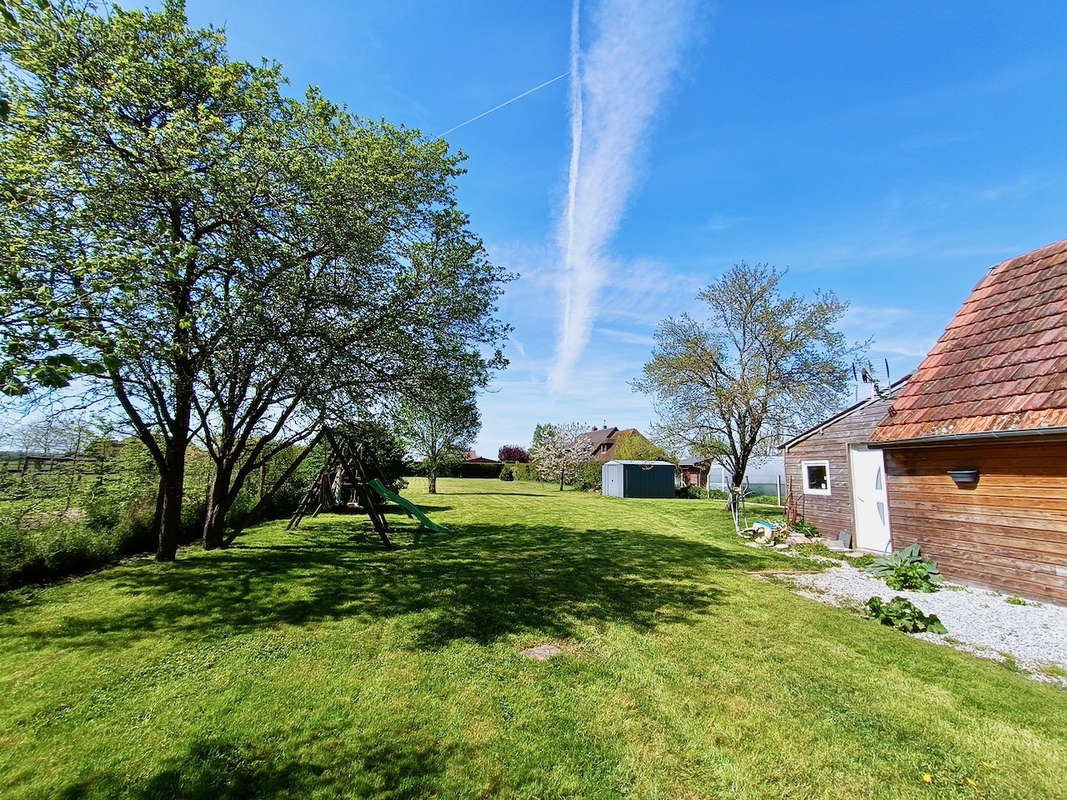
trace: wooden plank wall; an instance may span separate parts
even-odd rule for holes
[[[854,533],[854,523],[850,467],[849,444],[866,444],[871,433],[887,412],[891,399],[880,399],[859,408],[835,421],[785,452],[786,490],[796,502],[798,514],[817,527],[823,536],[835,538],[840,531]],[[829,460],[830,484],[831,495],[808,495],[803,493],[804,485],[802,461]]]
[[[945,576],[1024,595],[1067,604],[1067,442],[1035,438],[1025,442],[898,448],[885,449],[893,548],[899,549],[917,541],[924,555],[938,562]],[[976,468],[981,472],[978,482],[971,488],[958,487],[948,475],[947,469]]]

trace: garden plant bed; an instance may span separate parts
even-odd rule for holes
[[[849,564],[835,561],[828,570],[817,573],[791,573],[780,576],[803,596],[844,608],[858,609],[873,595],[887,601],[896,596],[905,597],[926,613],[935,614],[948,629],[948,634],[920,633],[916,637],[1006,663],[1037,679],[1067,686],[1067,608],[1050,603],[1026,600],[1006,594],[979,588],[946,582],[939,591],[932,593],[891,589],[881,580]]]

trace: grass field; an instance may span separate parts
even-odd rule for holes
[[[783,556],[738,545],[721,505],[698,501],[635,501],[540,489],[536,483],[441,480],[439,496],[424,495],[418,482],[405,492],[449,528],[449,534],[417,537],[405,518],[393,515],[399,549],[384,553],[359,518],[332,516],[307,521],[298,535],[285,534],[282,523],[263,524],[226,552],[184,551],[176,565],[137,560],[62,585],[0,596],[0,796],[7,798],[484,798],[976,798],[1066,798],[1067,792],[1067,692],[1038,684],[997,665],[912,639],[838,609],[798,598],[782,587],[747,573],[793,567]],[[519,649],[546,641],[562,647],[564,654],[543,664],[518,656]]]

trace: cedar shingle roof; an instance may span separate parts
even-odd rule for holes
[[[994,266],[975,288],[944,333],[900,393],[871,437],[871,442],[889,442],[940,437],[1067,427],[1067,239]]]

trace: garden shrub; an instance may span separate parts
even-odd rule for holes
[[[463,478],[486,479],[499,478],[500,464],[493,462],[488,463],[478,462],[461,462],[453,465],[449,471],[449,476]]]
[[[699,487],[689,486],[683,486],[676,489],[676,496],[685,499],[708,499],[708,491]]]
[[[593,461],[586,461],[578,465],[574,476],[569,484],[581,490],[586,491],[592,490],[601,487],[603,462]]]
[[[810,539],[814,539],[819,538],[820,534],[818,529],[815,525],[800,518],[793,523],[792,527],[794,531]]]
[[[726,490],[722,489],[715,488],[717,489],[711,489],[707,491],[708,497],[712,499],[724,500],[728,499],[730,493]]]
[[[510,482],[515,480],[515,475],[510,465],[504,464],[500,471],[499,478],[501,481]]]
[[[30,527],[23,528],[14,520],[6,519],[0,522],[0,587],[7,588],[52,577],[77,573],[103,565],[115,559],[120,552],[121,542],[113,531],[96,531],[82,521],[53,517],[47,520],[38,520]]]
[[[518,463],[510,466],[514,480],[523,481],[538,481],[539,477],[533,464],[525,463]]]
[[[157,545],[153,530],[159,476],[149,453],[140,440],[130,439],[109,445],[107,458],[99,463],[99,471],[89,476],[61,468],[27,475],[0,485],[0,590],[93,570],[131,554],[153,552]],[[206,512],[206,496],[214,468],[206,453],[196,448],[188,449],[180,543],[191,543],[200,537]],[[311,454],[263,508],[260,518],[276,518],[290,514],[321,467],[326,452]],[[259,500],[259,473],[248,479],[231,511],[231,520],[241,524]],[[375,450],[377,460],[392,485],[402,488],[405,484],[397,477],[405,472],[402,450],[387,447]],[[295,449],[278,455],[267,467],[262,479],[270,487],[300,453]]]
[[[948,631],[936,615],[927,615],[911,602],[905,598],[897,596],[887,603],[875,595],[865,603],[865,616],[883,624],[908,633],[932,632],[938,634],[944,634]]]

